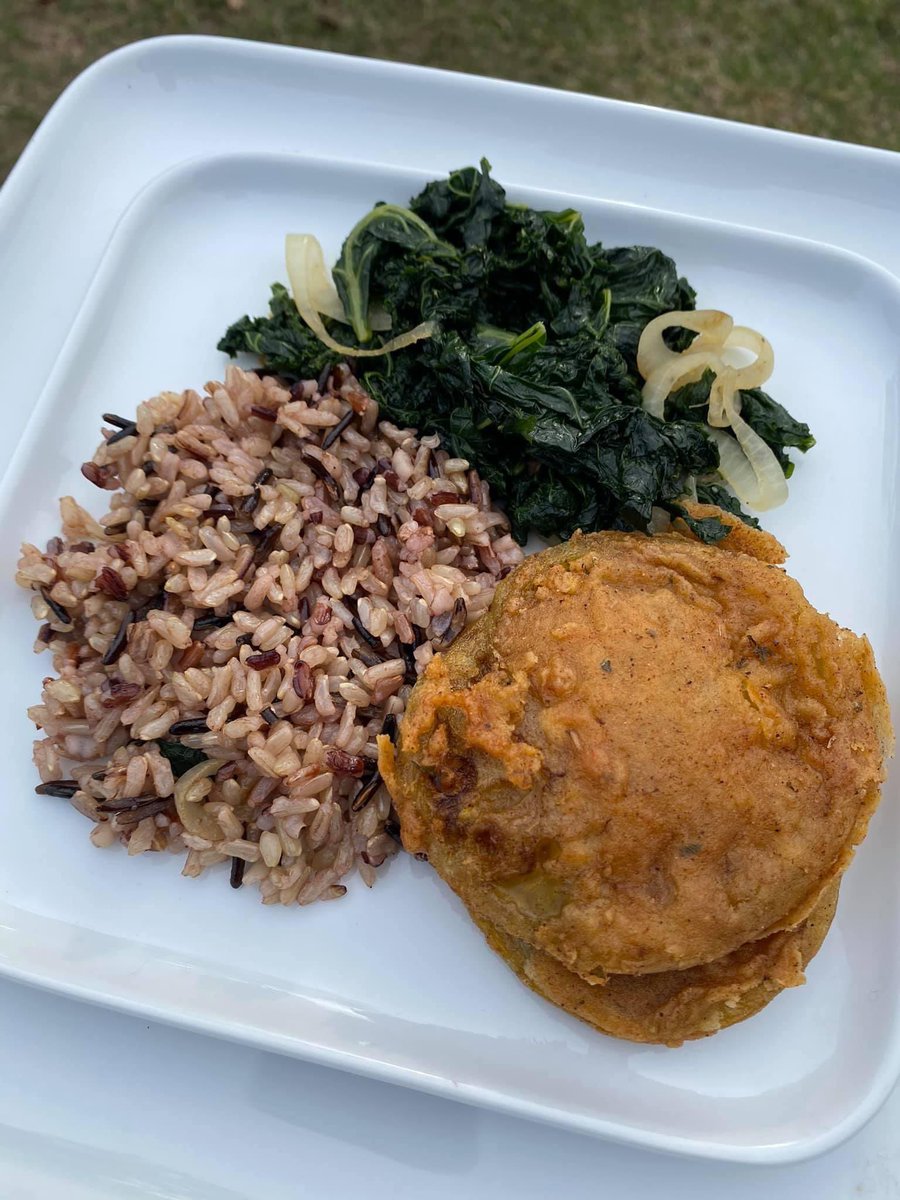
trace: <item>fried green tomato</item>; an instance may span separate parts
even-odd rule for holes
[[[499,585],[490,610],[431,663],[411,695],[396,747],[380,739],[380,767],[396,804],[405,848],[425,856],[467,905],[502,936],[529,945],[586,979],[678,970],[710,962],[771,934],[800,925],[847,866],[878,802],[885,755],[892,740],[886,699],[869,644],[813,609],[798,584],[778,565],[785,553],[770,536],[738,527],[716,547],[675,532],[652,537],[612,532],[583,535],[531,557]]]
[[[592,984],[567,969],[556,959],[505,933],[473,914],[489,945],[497,952],[527,986],[546,999],[606,1034],[633,1041],[677,1046],[688,1040],[705,1037],[756,1014],[784,989],[805,983],[804,969],[819,950],[832,922],[839,885],[836,881],[826,888],[813,911],[796,930],[782,931],[743,946],[723,958],[683,970],[637,975],[609,975],[604,984]]]

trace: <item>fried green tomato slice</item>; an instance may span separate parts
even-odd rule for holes
[[[780,930],[800,926],[847,866],[879,799],[884,760],[892,741],[886,698],[869,643],[815,610],[779,563],[785,554],[772,537],[742,527],[713,547],[676,532],[651,537],[613,532],[584,535],[530,557],[499,585],[490,610],[433,660],[412,693],[396,744],[380,739],[380,768],[393,796],[406,849],[426,856],[454,891],[501,936],[534,948],[585,979],[674,971],[712,962]]]
[[[756,1014],[784,989],[805,983],[804,969],[820,948],[834,917],[839,885],[836,881],[827,887],[812,912],[796,930],[779,932],[752,943],[748,943],[720,959],[684,970],[638,975],[610,975],[603,984],[592,984],[567,969],[556,959],[500,931],[485,920],[473,914],[490,947],[504,959],[521,981],[541,996],[605,1034],[632,1041],[677,1046],[682,1042],[707,1036]]]

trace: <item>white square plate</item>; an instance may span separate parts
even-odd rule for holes
[[[601,1037],[527,992],[488,951],[456,902],[426,866],[396,860],[370,895],[358,883],[341,904],[297,911],[263,909],[250,893],[231,893],[222,874],[184,882],[173,859],[97,852],[88,844],[86,822],[66,807],[34,796],[25,705],[36,697],[44,664],[30,655],[33,629],[25,598],[8,582],[20,539],[41,541],[56,530],[55,497],[66,491],[96,504],[77,467],[93,450],[101,410],[126,409],[161,389],[201,384],[224,368],[214,343],[232,318],[264,308],[269,282],[282,277],[283,232],[315,230],[333,255],[343,234],[376,199],[406,201],[428,175],[300,159],[239,155],[178,168],[144,190],[120,223],[0,493],[0,614],[7,678],[16,683],[0,742],[8,767],[8,820],[18,835],[0,850],[0,967],[10,975],[168,1020],[480,1103],[645,1145],[725,1158],[769,1160],[801,1157],[838,1141],[868,1116],[893,1083],[900,1057],[898,810],[891,790],[844,888],[837,922],[803,989],[785,994],[751,1022],[680,1050],[636,1047]],[[871,637],[893,695],[900,680],[900,661],[887,636],[896,592],[896,421],[900,284],[865,260],[820,245],[593,199],[516,190],[515,199],[583,210],[589,235],[610,244],[646,241],[672,253],[705,304],[723,308],[769,335],[778,356],[772,391],[812,425],[820,443],[793,476],[791,502],[768,523],[793,552],[791,567],[815,603]]]

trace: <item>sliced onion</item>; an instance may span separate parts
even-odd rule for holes
[[[756,476],[746,456],[736,440],[722,430],[713,428],[709,431],[718,448],[720,461],[719,472],[742,502],[750,503],[749,497],[755,497],[758,489]]]
[[[639,342],[637,363],[645,382],[642,392],[643,406],[649,413],[663,420],[666,399],[678,386],[701,377],[703,371],[710,369],[716,374],[709,395],[707,421],[720,455],[720,473],[740,501],[762,512],[784,502],[788,491],[784,473],[774,453],[740,415],[740,390],[757,387],[769,378],[774,368],[774,356],[771,345],[762,335],[746,326],[734,326],[731,317],[714,309],[695,312],[672,312],[657,317],[646,326]],[[676,327],[693,329],[699,334],[685,351],[678,353],[666,346],[663,336],[666,330]],[[723,353],[729,349],[743,349],[755,355],[752,363],[735,367],[723,361]],[[730,427],[733,437],[723,431]]]
[[[720,369],[722,364],[718,358],[707,351],[699,353],[674,354],[673,359],[657,368],[647,378],[642,390],[643,406],[647,412],[660,419],[664,418],[665,401],[673,390],[685,383],[699,378],[708,367],[714,370]]]
[[[346,315],[332,278],[331,274],[326,267],[322,246],[316,237],[307,233],[289,236],[288,241],[294,243],[293,253],[302,258],[306,275],[306,284],[310,301],[316,312],[347,324]],[[289,246],[285,248],[289,258],[292,251]]]
[[[719,363],[710,392],[707,420],[710,426],[722,429],[731,425],[734,415],[739,411],[735,397],[737,385],[735,369]]]
[[[758,490],[756,497],[748,502],[759,511],[765,511],[783,504],[788,498],[788,487],[784,472],[774,453],[761,437],[736,412],[732,418],[731,427],[757,478]]]
[[[765,511],[784,503],[788,494],[787,482],[782,469],[774,453],[759,436],[736,412],[731,425],[735,435],[734,439],[720,429],[711,429],[710,433],[719,448],[720,462],[719,471],[740,501],[759,511]]]
[[[688,310],[665,313],[650,321],[643,330],[639,342],[637,356],[638,368],[645,381],[663,365],[672,361],[680,355],[665,344],[663,334],[670,328],[686,328],[699,333],[686,352],[691,353],[716,348],[724,344],[733,326],[733,320],[728,314],[715,310]]]
[[[206,796],[192,800],[192,793],[197,782],[216,773],[223,765],[221,760],[208,759],[189,769],[175,782],[174,795],[175,805],[179,820],[188,832],[211,841],[217,841],[223,838],[223,832],[217,820],[205,809]]]
[[[375,349],[347,346],[338,342],[329,334],[322,321],[317,303],[321,301],[323,293],[315,291],[315,281],[320,263],[324,269],[324,257],[318,240],[311,235],[287,235],[285,245],[287,270],[293,298],[301,317],[321,341],[337,354],[355,358],[368,357],[379,357],[432,336],[435,326],[433,322],[424,322]]]
[[[747,350],[756,356],[753,362],[744,366],[734,368],[737,376],[739,389],[748,389],[758,387],[769,379],[774,369],[774,353],[771,345],[765,337],[753,329],[743,326],[734,326],[724,343],[724,349],[737,348]]]
[[[304,250],[310,298],[313,306],[317,312],[345,324],[350,324],[331,275],[327,269],[321,244],[313,235],[303,234],[290,236],[305,243]],[[369,308],[369,323],[372,329],[378,331],[385,331],[391,328],[391,318],[382,306],[376,303]]]

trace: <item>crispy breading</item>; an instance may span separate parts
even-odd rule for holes
[[[678,970],[717,960],[750,942],[802,923],[846,867],[878,801],[884,758],[892,739],[885,693],[868,643],[811,608],[797,583],[777,565],[784,551],[769,535],[739,528],[717,547],[674,532],[653,537],[611,532],[581,536],[531,557],[499,586],[490,610],[430,665],[411,696],[396,750],[383,738],[379,763],[396,804],[406,849],[425,854],[451,887],[503,936],[531,945],[587,979]]]
[[[677,1046],[688,1040],[704,1037],[755,1014],[784,989],[805,983],[804,969],[820,948],[833,920],[839,886],[837,880],[828,886],[810,915],[796,930],[779,932],[746,944],[721,959],[687,969],[639,975],[610,975],[604,984],[592,984],[565,968],[558,960],[504,933],[476,914],[472,914],[488,942],[527,986],[548,1000],[602,1032],[628,1040]]]

